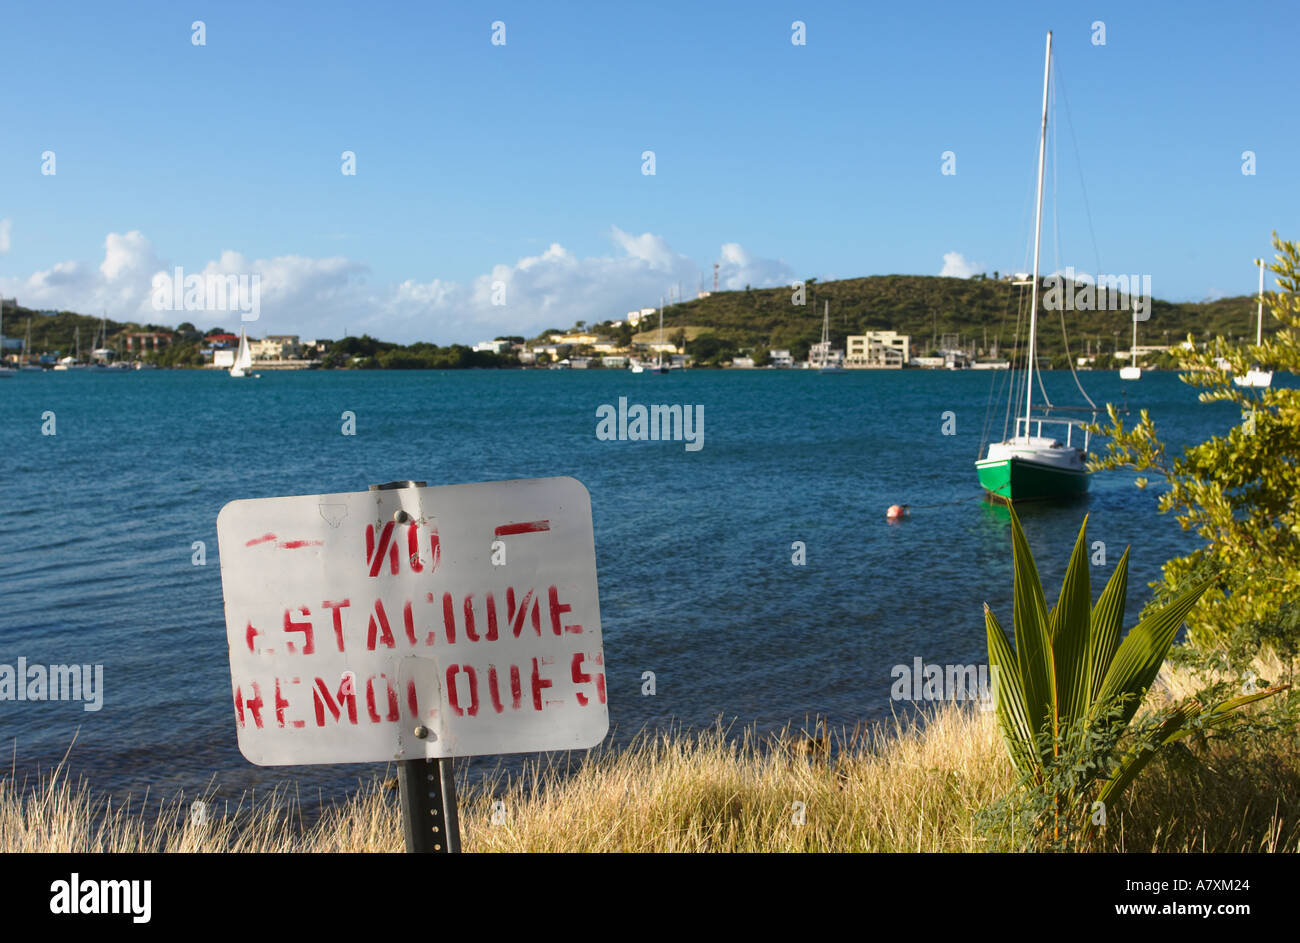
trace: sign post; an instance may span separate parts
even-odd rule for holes
[[[398,784],[405,848],[408,853],[456,853],[461,850],[454,775],[454,758],[443,758],[403,760],[399,762]],[[368,486],[371,492],[408,487],[426,487],[426,482],[398,481]],[[417,727],[413,732],[418,737],[428,729]]]
[[[455,757],[590,748],[604,739],[608,719],[590,497],[581,483],[570,477],[432,487],[412,480],[371,486],[367,492],[231,501],[217,519],[234,706],[240,750],[253,764],[272,765],[397,762],[407,851],[454,852],[460,847],[453,764]]]

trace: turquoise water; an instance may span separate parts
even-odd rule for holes
[[[1008,513],[979,499],[974,469],[993,374],[978,372],[864,372],[827,376],[798,371],[699,371],[659,376],[594,371],[266,373],[259,381],[234,382],[222,373],[175,371],[25,375],[1,382],[0,664],[103,664],[104,707],[87,713],[80,704],[0,701],[0,739],[20,777],[55,764],[75,740],[69,765],[103,791],[191,791],[215,780],[222,795],[285,780],[326,797],[344,793],[371,767],[257,769],[238,754],[231,700],[215,524],[221,505],[238,498],[360,490],[371,482],[416,478],[433,484],[572,474],[592,495],[613,736],[668,724],[709,725],[720,715],[772,728],[816,714],[848,727],[908,707],[890,699],[893,665],[984,661],[983,602],[1012,624]],[[1155,511],[1156,491],[1138,492],[1129,473],[1094,475],[1091,495],[1074,505],[1026,507],[1021,515],[1050,594],[1055,592],[1082,515],[1090,513],[1090,538],[1107,544],[1107,565],[1094,568],[1094,593],[1131,542],[1130,615],[1142,604],[1163,560],[1195,547],[1195,538]],[[622,396],[632,403],[703,405],[705,445],[597,440],[596,409]],[[1201,405],[1175,374],[1148,374],[1127,389],[1130,406],[1148,408],[1168,441],[1186,444],[1240,420],[1230,404]],[[1080,375],[1095,400],[1120,400],[1123,388],[1115,373]],[[890,503],[944,504],[900,524],[884,520]],[[1069,374],[1048,373],[1044,383],[1056,402],[1078,402]],[[341,435],[343,411],[356,413],[357,436]],[[206,542],[207,566],[192,565],[192,542]],[[794,541],[806,543],[806,566],[791,565]],[[656,672],[656,695],[641,695],[644,671]],[[945,410],[954,413],[956,435],[942,435]],[[54,413],[56,435],[41,435],[45,412]]]

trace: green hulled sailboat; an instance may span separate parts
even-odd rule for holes
[[[1086,493],[1088,486],[1086,463],[1089,434],[1082,420],[1053,417],[1051,404],[1035,408],[1033,401],[1034,372],[1036,364],[1036,339],[1043,191],[1052,37],[1050,31],[1047,36],[1040,139],[1028,350],[1025,368],[1026,379],[1024,413],[1016,415],[1014,429],[1003,441],[990,443],[985,457],[976,461],[978,479],[990,498],[1006,502],[1065,498]],[[1072,439],[1077,429],[1083,440],[1083,448],[1075,447]],[[1065,442],[1050,434],[1054,429],[1063,430]],[[1014,395],[1014,384],[1010,384],[1009,395]],[[1043,434],[1046,424],[1049,434]]]

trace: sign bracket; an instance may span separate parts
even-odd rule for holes
[[[454,776],[454,759],[450,758],[399,760],[398,782],[405,846],[407,853],[460,853],[460,834]],[[411,487],[426,487],[424,481],[396,481],[383,484],[370,484],[371,492]]]

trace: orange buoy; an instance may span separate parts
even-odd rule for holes
[[[898,520],[907,517],[909,505],[895,505],[889,507],[886,514],[887,520]]]

